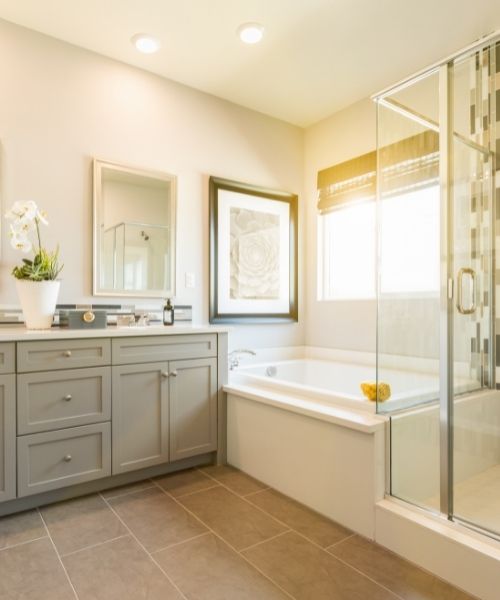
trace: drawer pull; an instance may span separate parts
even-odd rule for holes
[[[69,454],[64,456],[64,461],[66,462],[70,462],[72,460],[72,456]]]
[[[176,377],[178,374],[176,370],[173,371],[169,374],[174,377]]]
[[[71,401],[72,399],[72,395],[70,394],[68,394],[64,396],[64,400],[67,401]]]
[[[68,358],[71,357],[72,353],[70,350],[67,350],[63,352],[63,356]]]
[[[164,371],[163,372],[162,370],[161,375],[164,378],[168,378],[170,374],[168,372]]]

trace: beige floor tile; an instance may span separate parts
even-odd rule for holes
[[[191,469],[155,478],[156,483],[165,490],[175,497],[203,490],[217,485],[218,483],[197,469]]]
[[[396,600],[396,596],[366,578],[294,532],[290,532],[243,552],[248,559],[297,600]]]
[[[0,554],[0,599],[5,600],[75,600],[74,594],[49,538],[45,538],[3,550]]]
[[[358,569],[382,585],[388,588],[406,600],[466,600],[471,598],[470,596],[422,570],[378,545],[356,536],[332,547],[329,551],[344,561]]]
[[[287,525],[291,528],[296,530],[323,547],[329,546],[351,535],[351,531],[336,523],[324,517],[274,490],[269,489],[251,495],[248,500]]]
[[[40,510],[59,553],[62,555],[124,535],[127,531],[100,496],[92,495],[63,502],[41,508]]]
[[[154,483],[149,479],[121,486],[116,487],[108,490],[104,490],[101,494],[104,498],[108,499],[112,498],[129,493],[131,493],[154,487]]]
[[[268,486],[233,467],[228,465],[214,465],[200,469],[205,473],[209,475],[236,493],[242,496],[267,488]]]
[[[36,510],[33,510],[3,517],[0,517],[0,549],[9,546],[22,543],[46,536],[46,531],[40,516]]]
[[[201,537],[155,554],[155,558],[185,595],[191,599],[204,600],[283,600],[288,597],[250,565],[225,543],[211,533]]]
[[[108,501],[113,508],[149,552],[153,552],[164,548],[172,544],[183,541],[205,532],[206,528],[202,525],[180,506],[157,487],[117,498]]]
[[[271,517],[265,514],[241,498],[224,488],[217,487],[194,494],[182,497],[179,501],[190,510],[212,529],[227,541],[230,545],[239,550],[272,537],[287,529]]]
[[[182,597],[158,567],[130,535],[68,556],[63,559],[66,568],[80,600],[180,600]]]

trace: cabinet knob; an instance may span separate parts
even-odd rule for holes
[[[72,456],[69,454],[64,456],[64,461],[66,462],[70,462],[72,460]]]
[[[178,374],[176,370],[173,371],[169,374],[174,377],[176,377]]]
[[[161,374],[162,377],[164,378],[168,378],[170,374],[166,371],[162,371]]]
[[[67,401],[71,401],[72,399],[72,395],[70,394],[68,394],[64,396],[64,400]]]
[[[70,350],[67,350],[63,352],[63,356],[68,358],[71,357],[72,353]]]

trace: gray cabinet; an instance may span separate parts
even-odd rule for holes
[[[217,358],[202,358],[198,359],[116,366],[113,369],[112,430],[113,474],[121,473],[210,452],[217,449]]]
[[[15,393],[15,375],[0,375],[0,502],[15,498],[16,494],[16,461],[15,442],[16,438],[15,425],[16,412],[15,405],[16,400]]]
[[[21,435],[107,421],[111,419],[111,367],[106,367],[79,369],[20,374],[17,378],[17,410],[18,434]]]
[[[107,339],[69,339],[65,340],[22,342],[17,343],[17,369],[18,373],[25,372],[104,366],[111,363],[111,341]]]
[[[112,401],[112,436],[113,474],[135,470],[167,462],[168,458],[168,411],[168,362],[158,362],[135,365],[113,366],[112,384],[113,388]]]
[[[106,423],[96,424],[59,430],[18,437],[17,443],[18,457],[18,493],[20,497],[48,491],[105,477],[111,475],[110,444],[110,424]]]
[[[193,360],[170,361],[169,366],[170,444],[170,460],[172,461],[217,450],[217,359],[197,359]]]
[[[196,335],[152,336],[121,338],[112,339],[112,352],[113,364],[127,364],[146,363],[152,361],[167,361],[175,359],[210,357],[217,357],[217,334],[200,334]]]

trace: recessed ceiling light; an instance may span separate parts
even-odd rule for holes
[[[243,23],[238,29],[238,34],[242,42],[249,44],[255,44],[261,41],[264,32],[264,28],[261,24],[257,23]]]
[[[161,45],[159,41],[155,38],[147,34],[140,33],[135,35],[131,38],[131,42],[133,43],[137,50],[141,52],[146,54],[150,54],[154,53],[158,51]]]

